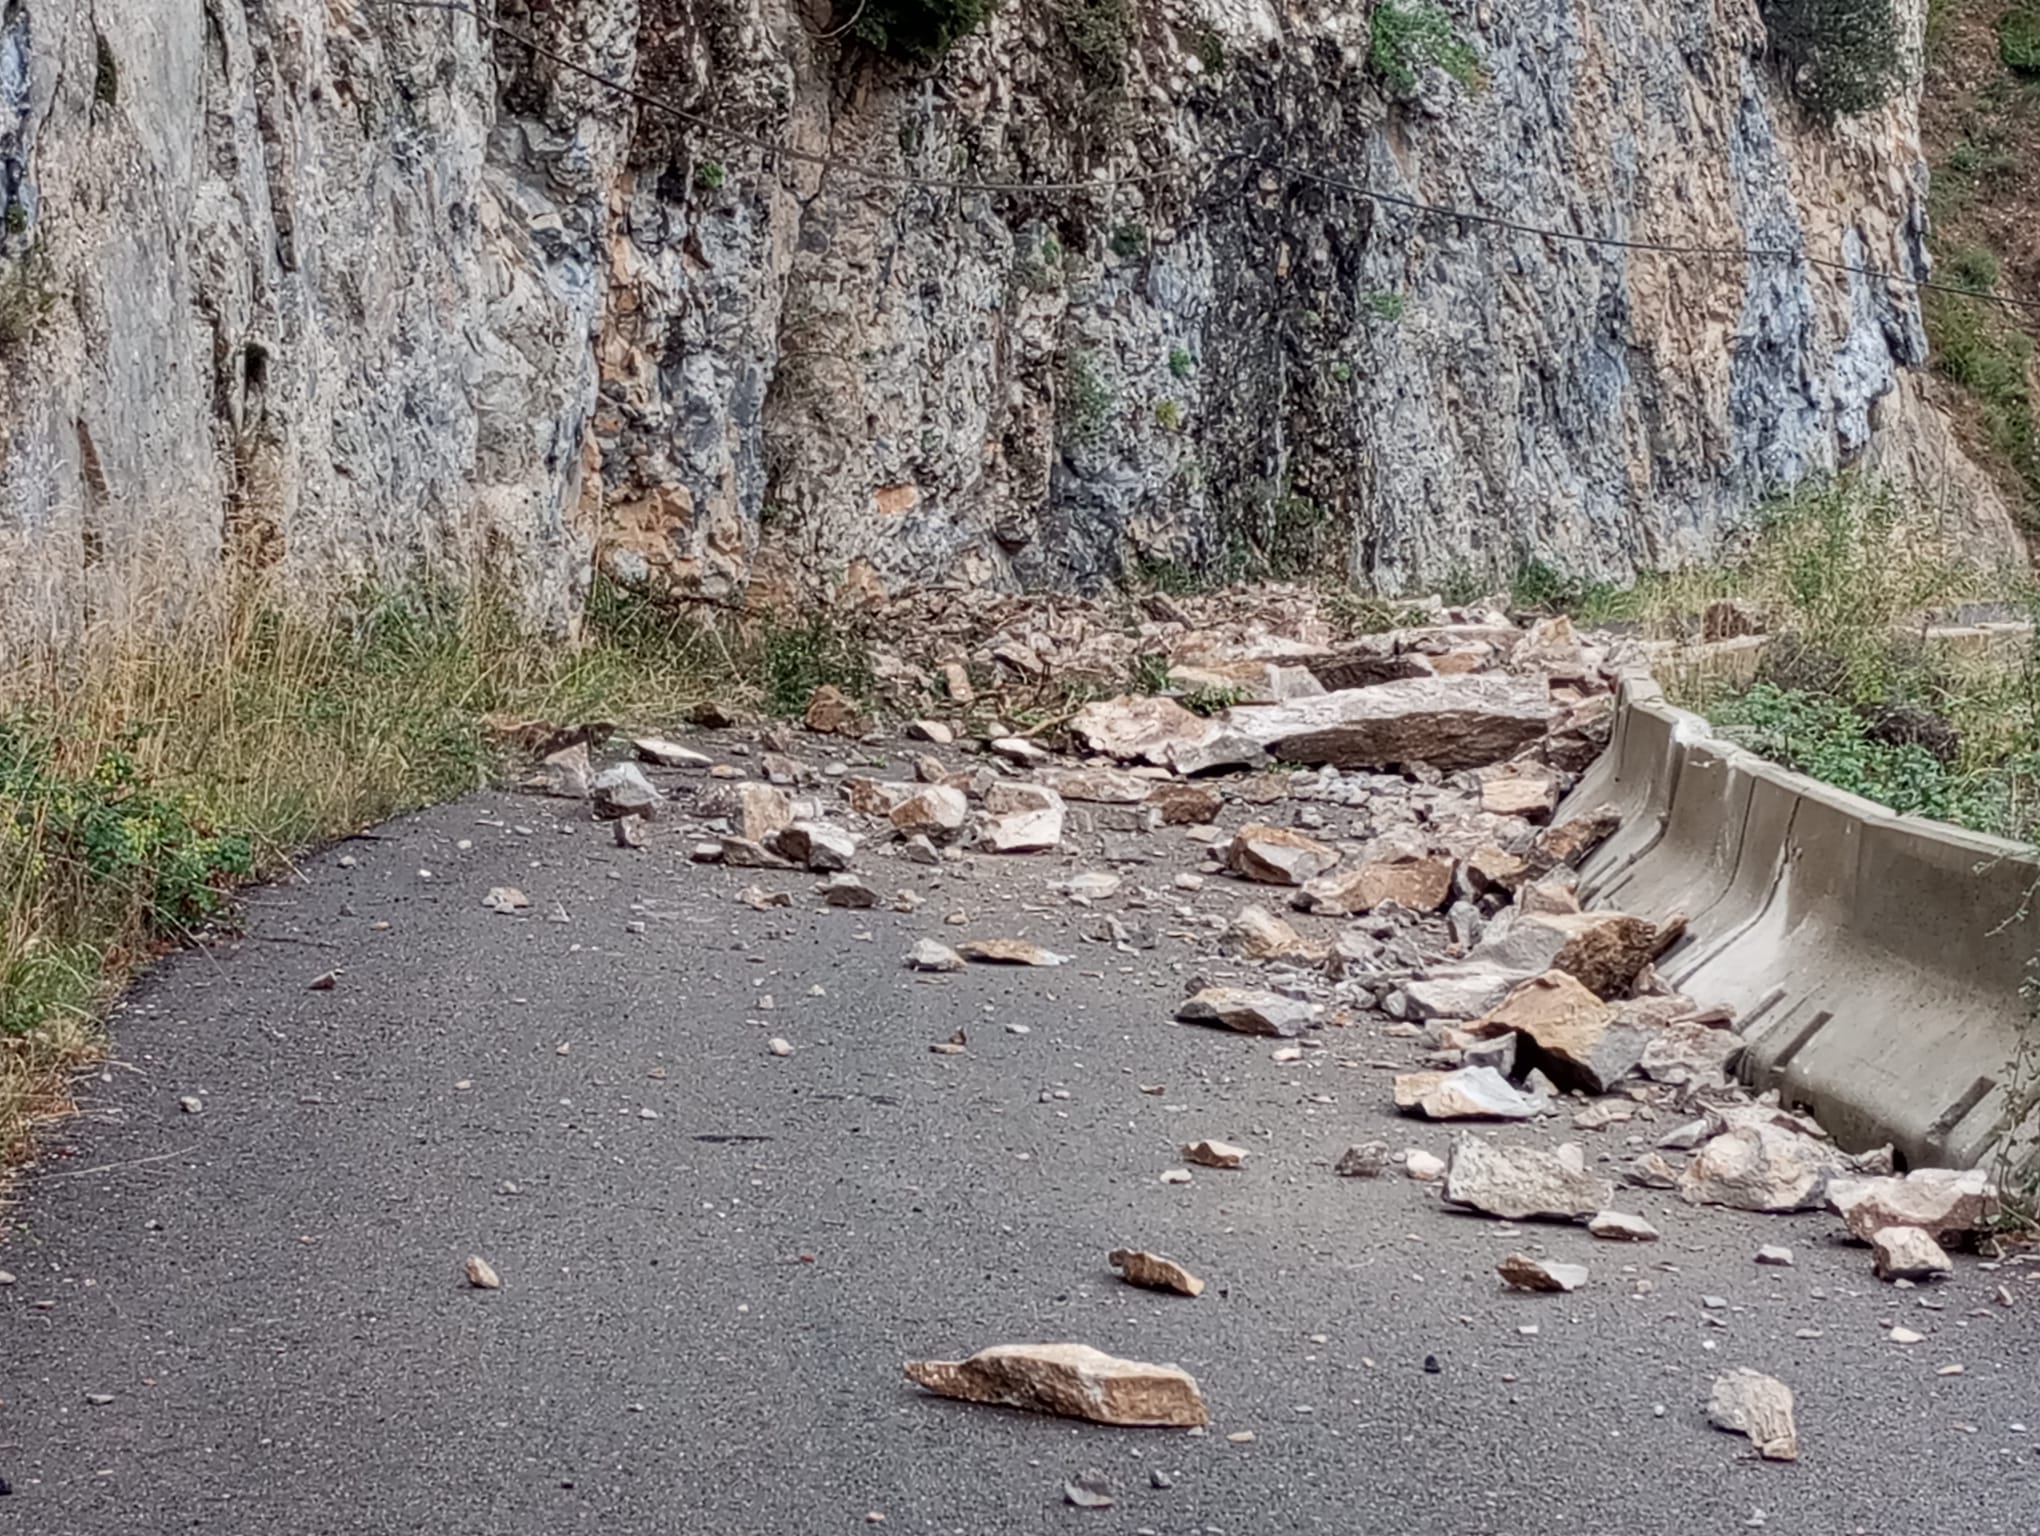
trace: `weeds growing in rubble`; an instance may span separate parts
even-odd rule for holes
[[[822,681],[861,693],[871,674],[856,636],[814,616],[788,627],[676,618],[672,609],[607,586],[592,595],[582,645],[543,644],[520,633],[504,606],[481,595],[427,582],[358,593],[323,614],[300,615],[259,595],[228,594],[166,626],[136,626],[22,661],[0,681],[0,1165],[20,1155],[38,1117],[62,1110],[66,1080],[99,1049],[98,1011],[107,994],[162,945],[185,942],[224,917],[235,885],[286,871],[296,851],[484,783],[497,768],[489,717],[670,722],[701,699],[785,705]]]

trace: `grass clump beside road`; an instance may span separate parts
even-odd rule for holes
[[[245,595],[188,615],[151,637],[104,635],[0,677],[0,1166],[21,1156],[37,1119],[63,1111],[67,1079],[99,1051],[101,1005],[149,956],[226,918],[235,885],[285,872],[295,852],[485,783],[500,769],[490,719],[672,721],[698,700],[785,703],[824,681],[855,691],[870,675],[857,641],[822,618],[792,626],[691,618],[615,589],[597,588],[580,645],[540,642],[520,633],[502,604],[427,582],[358,594],[329,611],[306,615]],[[769,680],[769,702],[748,680]]]

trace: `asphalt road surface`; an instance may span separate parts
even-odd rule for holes
[[[18,1185],[0,1255],[1,1532],[470,1533],[1164,1532],[1625,1536],[1703,1532],[2030,1533],[2040,1528],[2040,1266],[1960,1264],[1951,1283],[1907,1291],[1882,1285],[1835,1219],[1689,1210],[1666,1192],[1617,1195],[1665,1231],[1658,1245],[1597,1243],[1582,1228],[1505,1224],[1444,1209],[1431,1185],[1333,1176],[1344,1146],[1375,1137],[1444,1154],[1455,1128],[1396,1119],[1382,1062],[1414,1062],[1415,1046],[1366,1026],[1329,1030],[1298,1065],[1273,1062],[1270,1043],[1171,1023],[1189,978],[1245,973],[1171,931],[1177,902],[1230,914],[1254,894],[1219,878],[1194,895],[1168,887],[1200,854],[1173,829],[939,872],[873,850],[860,861],[875,886],[926,896],[917,913],[822,909],[806,875],[694,867],[672,822],[629,852],[569,803],[487,793],[310,858],[300,880],[254,893],[245,939],[163,963],[118,1015],[115,1059]],[[902,1361],[1054,1339],[1188,1368],[1213,1411],[1209,1431],[1108,1428],[938,1399],[903,1379]],[[1708,1384],[1734,1365],[1776,1374],[1796,1391],[1802,1459],[1774,1465],[1705,1421]],[[899,964],[914,939],[1020,936],[1076,956],[1069,966],[918,977]],[[1109,843],[1130,893],[1102,903],[1162,935],[1149,951],[1085,941],[1086,913],[1050,890]],[[1199,1300],[1130,1289],[1104,1263],[1116,1245],[1168,1251],[1209,1282]],[[1506,1293],[1493,1270],[1514,1249],[1590,1265],[1588,1286],[1569,1296]],[[1181,1143],[1211,1135],[1251,1149],[1245,1168],[1162,1185]],[[1626,1160],[1633,1124],[1594,1134],[1539,1127],[1480,1132]],[[1107,1510],[1067,1507],[1063,1481],[1096,1467],[1118,1493]],[[758,913],[732,898],[748,884],[796,892],[794,908]],[[528,891],[530,911],[498,916],[480,901],[497,884]],[[471,1253],[500,1272],[499,1292],[462,1283]],[[1794,1268],[1756,1267],[1762,1243],[1790,1245]],[[929,1052],[963,1027],[964,1054]]]

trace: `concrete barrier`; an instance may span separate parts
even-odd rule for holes
[[[1666,706],[1654,684],[1625,683],[1610,748],[1561,807],[1561,816],[1612,801],[1624,811],[1624,827],[1582,866],[1582,895],[1595,904],[1657,917],[1684,910],[1691,931],[1660,965],[1665,977],[1700,1002],[1732,1005],[1746,1042],[1739,1069],[1754,1086],[1779,1088],[1786,1104],[1808,1109],[1849,1149],[1891,1143],[1905,1166],[1971,1166],[1990,1157],[2006,1102],[2006,1075],[2029,1015],[2023,984],[2040,939],[2040,859],[2024,846],[1905,816],[1787,770],[1712,736],[1700,717]]]

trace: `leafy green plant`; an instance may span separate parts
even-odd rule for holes
[[[1047,294],[1060,291],[1064,278],[1064,249],[1053,231],[1044,227],[1040,229],[1035,238],[1021,246],[1015,265],[1015,274],[1022,285],[1037,293]]]
[[[2005,12],[1998,22],[1999,53],[2003,64],[2015,74],[2029,78],[2040,77],[2040,5],[2028,0]]]
[[[1132,0],[1057,0],[1056,13],[1075,57],[1081,82],[1092,92],[1116,92],[1125,82],[1127,56],[1131,45],[1133,16]]]
[[[1370,15],[1370,64],[1388,87],[1399,96],[1415,95],[1420,85],[1422,69],[1435,65],[1469,91],[1479,91],[1487,82],[1479,53],[1460,35],[1451,17],[1438,5],[1407,0],[1382,0]]]
[[[1108,240],[1108,247],[1114,255],[1124,259],[1136,259],[1147,253],[1149,242],[1148,233],[1144,225],[1131,221],[1120,223],[1114,227]]]
[[[1362,308],[1370,315],[1391,323],[1400,321],[1406,313],[1406,302],[1401,294],[1384,289],[1363,293],[1360,300]]]
[[[880,53],[925,66],[938,62],[958,40],[983,27],[997,9],[998,0],[862,0],[850,25],[853,36]]]
[[[1167,365],[1171,376],[1180,381],[1188,379],[1194,371],[1195,363],[1191,353],[1178,344],[1170,348]]]
[[[1977,294],[1987,294],[1995,288],[2001,272],[2001,262],[1996,253],[1980,245],[1966,244],[1958,246],[1943,258],[1940,276],[1942,280]]]
[[[1091,446],[1103,439],[1117,400],[1094,359],[1087,351],[1072,351],[1066,362],[1058,412],[1058,419],[1064,439],[1075,446]]]
[[[1990,448],[2017,479],[2024,492],[2022,509],[2028,529],[2040,529],[2040,426],[2030,378],[2033,339],[1983,299],[1933,290],[1923,297],[1933,366],[1968,392],[1977,406],[1979,423]],[[1981,278],[1982,268],[1971,268],[1970,277]]]
[[[1160,694],[1168,691],[1171,662],[1166,654],[1149,652],[1136,655],[1131,664],[1128,676],[1128,691],[1141,694]]]
[[[818,612],[796,623],[766,625],[761,636],[763,687],[769,709],[787,718],[803,713],[816,689],[832,685],[853,698],[869,697],[876,683],[867,639],[854,624],[833,613]]]
[[[694,178],[697,188],[710,192],[720,190],[727,183],[727,170],[722,162],[713,159],[700,162],[696,167]]]
[[[1760,0],[1771,50],[1796,98],[1817,118],[1828,120],[1873,110],[1888,102],[1904,82],[1903,33],[1892,0]]]
[[[1164,399],[1156,403],[1155,414],[1157,423],[1164,429],[1172,432],[1181,430],[1184,418],[1181,407],[1173,399]]]

